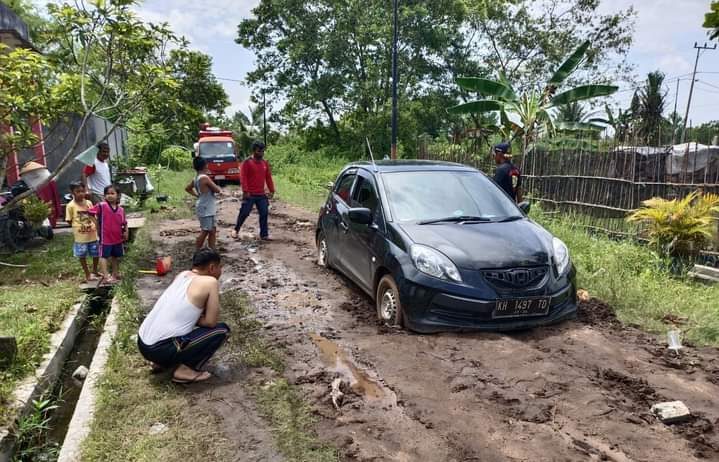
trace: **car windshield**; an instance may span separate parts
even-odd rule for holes
[[[200,142],[199,146],[200,156],[204,158],[230,158],[234,157],[234,145],[232,142],[220,141],[214,141],[210,142]]]
[[[383,177],[393,218],[400,222],[420,222],[449,221],[479,221],[498,221],[523,216],[516,205],[487,178],[478,172],[466,171],[418,171],[416,172],[396,172],[384,174]]]

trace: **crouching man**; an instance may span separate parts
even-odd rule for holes
[[[172,377],[173,382],[186,384],[204,381],[212,377],[211,373],[203,371],[203,367],[224,342],[229,334],[230,329],[225,323],[219,322],[219,280],[222,270],[220,255],[212,249],[201,249],[194,254],[192,262],[192,270],[181,272],[159,298],[139,329],[138,346],[141,353],[157,369],[176,367]]]

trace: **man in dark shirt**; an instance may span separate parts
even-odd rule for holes
[[[274,194],[275,190],[269,163],[264,158],[265,144],[256,140],[252,145],[253,156],[242,162],[240,171],[243,194],[241,207],[234,230],[231,234],[233,238],[237,238],[241,227],[252,211],[253,206],[257,207],[259,213],[260,229],[260,239],[269,240],[268,224],[269,200]],[[269,191],[269,195],[265,193],[265,184]]]
[[[503,142],[494,146],[494,158],[497,165],[494,180],[508,195],[518,203],[522,202],[521,179],[521,174],[518,168],[512,162],[511,157],[511,143]]]

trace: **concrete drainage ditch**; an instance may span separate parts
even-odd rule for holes
[[[79,444],[87,434],[94,404],[94,387],[105,365],[108,349],[116,331],[115,314],[117,305],[109,290],[98,290],[88,295],[69,312],[59,331],[52,335],[50,351],[34,375],[21,383],[15,391],[16,420],[10,428],[0,428],[0,462],[9,462],[14,459],[37,460],[79,460]],[[80,365],[89,368],[84,379],[72,376]],[[44,421],[44,425],[26,424],[34,419]]]

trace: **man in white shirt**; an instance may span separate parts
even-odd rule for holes
[[[106,187],[112,184],[110,168],[108,161],[110,157],[110,149],[108,143],[102,142],[97,145],[98,152],[94,161],[93,165],[89,165],[84,168],[82,172],[82,182],[86,189],[90,194],[90,199],[93,204],[98,204],[104,200],[104,191]]]
[[[230,330],[226,323],[219,322],[219,285],[218,280],[222,271],[220,256],[216,251],[206,248],[196,252],[193,257],[192,270],[181,272],[159,298],[139,329],[138,347],[144,358],[153,363],[153,369],[159,369],[176,367],[171,381],[184,384],[204,381],[212,377],[210,373],[201,369],[225,341],[229,334]]]

